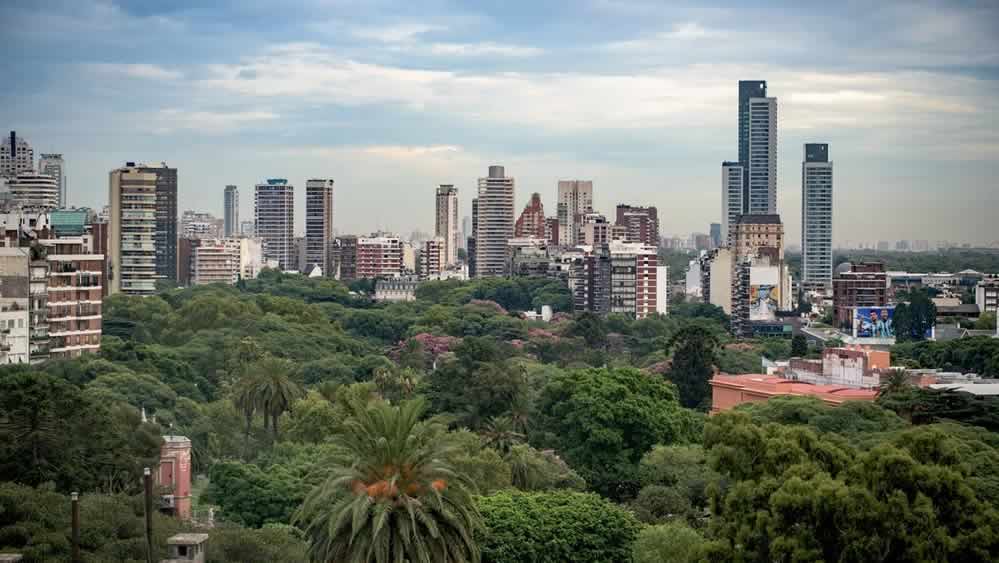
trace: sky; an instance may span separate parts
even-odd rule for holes
[[[477,179],[498,163],[517,181],[517,213],[535,191],[553,216],[557,179],[592,179],[596,209],[612,217],[616,203],[658,206],[662,234],[705,233],[721,214],[721,161],[737,159],[737,84],[740,79],[765,80],[778,103],[778,207],[791,242],[799,238],[802,144],[827,141],[834,164],[834,237],[837,243],[905,239],[989,242],[999,239],[999,3],[993,1],[681,2],[653,0],[491,1],[271,0],[6,0],[0,3],[0,30],[6,55],[0,58],[0,131],[16,130],[40,152],[61,152],[66,159],[70,204],[100,208],[107,202],[108,171],[128,161],[165,162],[179,169],[179,207],[221,213],[224,185],[240,186],[241,219],[252,218],[253,185],[267,178],[287,178],[296,188],[297,224],[303,228],[305,180],[316,176],[335,179],[335,228],[341,233],[433,231],[434,188],[441,183],[458,186],[463,215],[469,214]]]

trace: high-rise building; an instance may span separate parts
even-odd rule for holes
[[[367,237],[357,237],[356,242],[356,277],[360,279],[393,278],[401,275],[403,268],[403,244],[398,236],[378,235]]]
[[[294,187],[288,183],[286,179],[268,179],[265,184],[256,184],[254,208],[256,237],[262,239],[265,260],[275,260],[278,264],[280,270],[292,270],[297,268],[297,259],[294,253]]]
[[[333,213],[334,181],[330,179],[309,179],[306,184],[306,225],[305,236],[306,251],[304,273],[310,273],[317,265],[322,271],[324,276],[328,276],[332,266],[328,263],[329,255],[329,246],[333,238]]]
[[[846,329],[852,328],[853,318],[853,308],[858,307],[886,307],[889,302],[889,279],[883,262],[869,262],[851,263],[847,262],[839,265],[836,269],[833,281],[833,303],[836,314],[836,326]]]
[[[735,226],[734,235],[735,262],[740,263],[746,258],[764,254],[770,255],[775,262],[784,260],[784,233],[782,223],[778,215],[771,214],[767,215],[740,215]]]
[[[253,220],[249,220],[239,222],[239,236],[248,237],[255,237],[255,224]]]
[[[657,288],[658,260],[656,247],[639,242],[612,241],[609,246],[611,272],[610,277],[610,312],[625,314],[638,319],[644,318],[657,312]],[[667,279],[660,283],[668,283]]]
[[[593,213],[593,188],[592,181],[578,180],[560,180],[558,184],[557,215],[559,223],[559,243],[563,246],[574,246],[580,244],[582,218],[589,214]]]
[[[100,348],[102,328],[102,285],[105,266],[104,256],[92,250],[93,243],[89,235],[77,237],[61,237],[39,240],[38,244],[45,248],[44,261],[32,262],[32,272],[43,272],[44,276],[37,292],[33,274],[32,289],[33,310],[35,304],[42,303],[40,324],[32,323],[32,362],[52,358],[76,357],[84,353],[97,353]]]
[[[524,208],[516,222],[514,232],[516,237],[533,237],[545,240],[546,220],[540,194],[535,192],[533,193],[529,202]]]
[[[747,181],[748,185],[748,193],[744,191],[744,212],[754,214],[777,214],[777,103],[774,97],[754,97],[749,100],[749,153]]]
[[[832,245],[833,195],[833,163],[829,161],[828,144],[805,144],[802,168],[802,263],[801,268],[802,282],[806,288],[831,288],[833,266]]]
[[[180,233],[183,238],[200,239],[214,239],[223,238],[224,221],[216,218],[210,213],[186,210],[181,214],[180,225]]]
[[[710,228],[711,248],[718,248],[722,243],[722,239],[721,235],[722,231],[721,224],[719,223],[711,223]]]
[[[568,284],[573,295],[574,312],[590,312],[600,315],[607,315],[611,309],[611,258],[607,245],[601,245],[573,260],[569,271]]]
[[[155,174],[156,178],[156,205],[155,212],[156,228],[155,233],[156,273],[159,278],[173,281],[177,281],[177,263],[178,215],[177,198],[178,182],[177,169],[168,167],[164,161],[157,165],[148,165],[140,164],[137,168],[144,172]]]
[[[55,177],[59,190],[58,202],[56,207],[61,208],[68,207],[67,198],[67,181],[65,173],[65,163],[62,154],[41,154],[38,163],[38,173]]]
[[[466,241],[469,237],[473,236],[474,232],[472,228],[472,221],[470,216],[465,216],[462,220],[461,247],[467,250]]]
[[[419,254],[418,269],[418,273],[421,279],[428,279],[439,277],[446,267],[446,243],[440,236],[435,238],[426,240]]]
[[[626,228],[625,240],[629,242],[639,242],[652,247],[658,247],[660,235],[657,208],[653,206],[648,207],[634,206],[619,204],[616,208],[616,225]]]
[[[19,173],[9,180],[10,203],[15,206],[24,209],[47,211],[57,208],[59,204],[59,186],[56,177],[44,174],[39,174],[33,171],[25,171]]]
[[[239,194],[238,187],[234,185],[227,185],[224,190],[224,200],[223,233],[225,237],[233,237],[238,235],[240,226],[239,217]]]
[[[156,291],[157,269],[157,184],[158,176],[155,171],[128,162],[125,167],[111,171],[109,183],[109,224],[107,244],[107,274],[108,294],[121,292],[131,295],[151,295]]]
[[[489,167],[488,176],[478,179],[475,273],[477,277],[504,277],[507,273],[507,241],[514,236],[514,201],[515,179],[505,176],[504,166],[493,165]]]
[[[0,248],[0,278],[3,290],[0,297],[0,364],[28,363],[30,355],[30,312],[29,308],[30,294],[29,270],[30,270],[30,248],[6,248]]]
[[[458,189],[449,184],[441,184],[436,188],[435,204],[435,235],[443,240],[445,266],[456,264],[458,260],[458,249],[461,244],[461,233],[459,233],[458,214]]]
[[[22,172],[34,171],[34,154],[33,149],[29,143],[22,137],[18,137],[15,131],[10,131],[9,136],[4,138],[3,142],[0,146],[0,177],[12,178]]]
[[[544,237],[548,245],[553,248],[559,246],[560,232],[559,222],[557,217],[548,217],[545,221],[545,232]]]
[[[745,169],[743,165],[737,162],[727,162],[722,162],[722,194],[721,227],[722,245],[729,246],[733,243],[733,230],[737,217],[744,213],[744,196]]]

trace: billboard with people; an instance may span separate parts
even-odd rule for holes
[[[857,338],[895,338],[894,317],[894,307],[858,307],[854,309],[853,330],[853,336]]]

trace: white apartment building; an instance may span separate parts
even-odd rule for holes
[[[559,246],[573,246],[581,244],[581,230],[583,217],[593,212],[593,185],[591,180],[561,180],[558,182],[557,215],[559,223]]]
[[[447,243],[443,238],[438,237],[424,241],[424,245],[420,253],[418,272],[421,279],[439,278],[441,274],[447,266],[446,259],[446,251]]]
[[[658,313],[658,260],[656,247],[640,243],[615,240],[609,243],[610,261],[610,312],[626,314],[640,319]],[[668,277],[663,283],[668,283]]]
[[[63,208],[68,207],[67,198],[67,181],[65,173],[65,163],[62,154],[44,153],[40,155],[38,163],[38,173],[55,177],[59,190],[59,194],[57,208]]]
[[[33,171],[22,171],[8,181],[8,186],[12,204],[23,209],[48,211],[59,207],[60,194],[59,184],[56,177],[45,174],[40,174]]]
[[[506,177],[504,167],[495,165],[489,167],[488,177],[478,178],[478,186],[475,259],[476,263],[475,272],[476,277],[502,277],[507,275],[507,241],[514,236],[514,200],[515,182],[513,178]]]
[[[22,172],[29,172],[35,170],[33,147],[22,137],[18,137],[15,131],[11,131],[8,136],[4,137],[3,143],[0,146],[0,177],[12,178]]]
[[[801,267],[802,283],[806,289],[832,289],[833,257],[832,247],[833,197],[833,163],[829,161],[828,144],[806,144],[804,158],[802,165],[802,263]]]
[[[155,246],[157,198],[156,192],[157,174],[132,165],[111,171],[109,187],[108,275],[109,295],[121,292],[133,295],[150,295],[154,293],[157,276]]]
[[[0,364],[28,363],[30,356],[29,266],[30,262],[30,250],[26,248],[0,248]]]
[[[738,216],[742,214],[744,205],[743,196],[744,175],[745,171],[744,167],[738,162],[722,162],[722,186],[721,241],[722,246],[729,246],[733,244],[733,235],[732,230]]]

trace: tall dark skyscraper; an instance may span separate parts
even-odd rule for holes
[[[742,213],[772,214],[776,213],[776,99],[767,97],[767,86],[765,80],[739,81],[738,119],[739,123],[739,162],[744,169],[743,182]]]
[[[224,200],[223,229],[225,237],[239,236],[239,196],[238,187],[234,185],[227,185],[224,190]]]
[[[160,279],[177,281],[177,225],[178,221],[177,202],[177,169],[169,167],[163,162],[158,165],[140,165],[137,170],[141,173],[156,173],[156,206],[155,215],[156,219],[155,238],[156,275]]]

